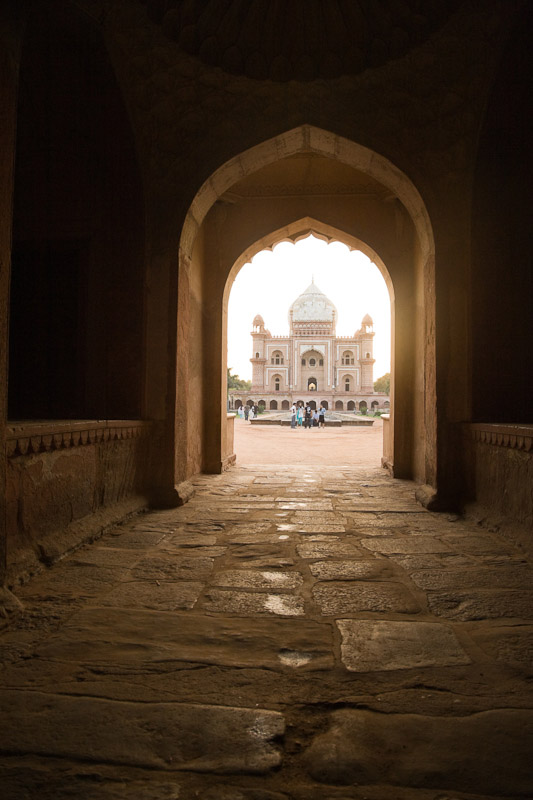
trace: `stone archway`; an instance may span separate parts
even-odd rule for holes
[[[437,441],[436,437],[434,249],[431,225],[422,198],[407,176],[376,152],[326,131],[305,125],[251,148],[223,165],[201,188],[191,206],[182,231],[179,256],[179,294],[178,328],[188,340],[180,346],[177,377],[188,376],[189,395],[186,404],[179,406],[187,421],[177,427],[176,451],[186,457],[176,455],[176,481],[201,470],[215,472],[223,468],[226,455],[225,389],[222,377],[225,373],[225,354],[227,301],[234,275],[254,253],[285,239],[294,241],[311,233],[328,240],[335,238],[361,250],[371,257],[382,272],[390,292],[393,321],[392,416],[397,412],[409,419],[407,425],[393,431],[393,474],[437,486]],[[292,181],[304,160],[321,171],[324,185],[331,184],[327,198],[312,196],[305,186],[291,197],[284,195],[273,204],[268,193],[273,177],[292,175]],[[336,179],[348,174],[355,184],[369,186],[377,197],[370,203],[363,194],[339,195],[332,205]],[[222,414],[209,416],[206,409],[194,404],[192,391],[201,389],[202,397],[220,393]],[[398,360],[403,367],[394,380],[394,365]],[[210,341],[210,353],[202,350],[202,339]],[[421,387],[412,395],[413,379],[418,374],[415,385]]]

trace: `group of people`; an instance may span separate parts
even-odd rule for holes
[[[240,418],[244,418],[246,421],[253,420],[257,416],[259,412],[259,408],[256,404],[251,406],[247,404],[245,405],[241,405],[238,409],[238,414]]]
[[[302,427],[306,428],[319,427],[325,427],[325,416],[326,410],[322,403],[318,410],[313,408],[308,404],[304,406],[300,404],[297,405],[293,403],[291,410],[291,428]]]

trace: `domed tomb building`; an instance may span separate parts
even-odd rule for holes
[[[271,411],[289,409],[293,402],[310,402],[314,408],[323,403],[329,410],[346,411],[389,408],[389,396],[373,391],[373,342],[374,334],[372,318],[367,314],[353,337],[336,336],[337,311],[334,304],[312,281],[306,290],[292,304],[288,311],[289,336],[273,336],[265,326],[263,318],[258,314],[253,321],[252,386],[250,391],[230,390],[230,407],[236,408],[245,403],[256,403]]]

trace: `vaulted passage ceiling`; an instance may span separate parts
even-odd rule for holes
[[[162,24],[165,33],[184,50],[207,64],[220,67],[227,72],[259,80],[285,81],[292,80],[307,81],[357,74],[370,67],[375,67],[402,56],[426,41],[443,26],[464,0],[234,0],[144,0],[151,19]]]

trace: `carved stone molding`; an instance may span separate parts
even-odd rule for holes
[[[33,422],[8,424],[6,450],[9,458],[59,450],[88,445],[121,440],[138,438],[148,433],[154,423],[137,420],[98,420],[78,421],[69,421]]]
[[[469,423],[464,426],[474,441],[500,447],[522,450],[528,452],[533,451],[533,425],[498,424],[480,423]]]

